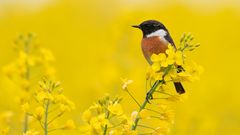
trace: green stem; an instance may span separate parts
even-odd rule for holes
[[[148,94],[148,95],[152,95],[155,91],[158,86],[164,81],[161,80],[157,80],[151,88]],[[132,130],[136,130],[137,127],[140,119],[141,118],[137,117],[134,122],[132,126]],[[140,107],[138,113],[140,113],[146,106],[148,102],[148,96],[144,101],[142,105]]]
[[[104,127],[104,130],[103,135],[107,135],[107,130],[108,128],[107,123]],[[107,111],[106,115],[106,119],[108,119],[110,114],[109,115],[109,111]]]
[[[143,103],[140,107],[138,113],[139,114],[144,108],[145,110],[145,108],[149,101],[148,101],[149,99],[153,94],[156,90],[159,85],[165,82],[163,81],[165,80],[157,80],[151,88],[148,93],[146,98],[145,99]],[[141,118],[137,117],[134,122],[132,126],[132,130],[136,130],[137,127],[140,119]],[[166,76],[171,69],[173,65],[169,65],[164,71],[163,78]]]
[[[154,128],[144,125],[137,125],[140,127],[146,128],[150,129],[155,130]]]
[[[48,122],[48,124],[52,123],[54,121],[58,118],[62,116],[64,113],[65,112],[62,112],[60,113],[53,118],[53,119]],[[48,113],[49,115],[49,112]]]
[[[128,89],[126,90],[127,92],[136,103],[140,108],[141,105],[140,104],[129,91]]]
[[[28,129],[28,122],[29,116],[26,112],[24,115],[26,115],[24,117],[23,132],[24,133],[26,133]],[[30,68],[26,60],[25,66],[26,64],[26,68],[25,79],[28,80],[30,79]],[[27,40],[24,45],[24,51],[28,56],[29,52],[29,46],[30,44]],[[24,89],[27,91],[29,91],[29,87],[28,87]]]
[[[50,102],[51,101],[47,100],[45,108],[45,112],[44,125],[44,135],[48,135],[48,113]]]
[[[24,116],[23,131],[23,133],[26,133],[28,129],[28,117],[29,117],[27,113],[25,113]]]

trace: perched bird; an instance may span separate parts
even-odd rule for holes
[[[148,20],[143,22],[139,25],[135,25],[131,27],[137,28],[141,30],[143,34],[143,36],[141,44],[143,54],[146,59],[150,65],[153,63],[150,58],[151,58],[152,54],[154,54],[165,53],[165,52],[168,48],[168,44],[171,44],[176,50],[176,47],[173,40],[170,35],[169,31],[167,29],[161,22],[154,20]],[[175,90],[176,88],[177,93],[181,94],[185,93],[185,91],[181,83],[179,82],[174,82]]]

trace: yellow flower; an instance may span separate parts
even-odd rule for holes
[[[67,130],[76,128],[74,121],[70,119],[70,120],[67,121],[63,128],[65,130]]]
[[[133,83],[133,80],[123,79],[122,80],[123,83],[122,88],[124,90],[126,90],[129,84]]]
[[[128,117],[124,114],[120,116],[119,117],[120,121],[121,119],[121,124],[128,125],[130,126],[128,127],[131,127],[133,123],[133,121]]]
[[[47,99],[52,100],[54,99],[52,94],[47,92],[41,91],[40,90],[37,94],[36,99],[37,97],[37,100],[41,102],[42,101]]]
[[[167,67],[169,65],[167,57],[165,53],[159,53],[158,55],[154,54],[151,56],[151,61],[153,62],[152,67],[152,68],[155,72],[159,71],[161,67]]]
[[[163,78],[164,73],[162,72],[157,72],[159,73],[155,73],[153,77],[155,80],[162,80]]]
[[[109,133],[109,135],[120,135],[120,132],[116,130],[110,130]]]
[[[174,118],[175,114],[174,114],[173,110],[169,109],[168,109],[164,110],[164,111],[161,115],[161,119],[173,124],[174,122]]]
[[[69,111],[70,113],[71,109],[69,106],[68,106],[64,104],[60,104],[60,111],[62,112]]]
[[[152,67],[149,66],[147,69],[146,76],[146,80],[152,79],[152,77],[155,73],[152,68]]]
[[[168,126],[165,126],[161,127],[157,127],[154,131],[152,135],[167,135],[169,131],[169,127]]]
[[[123,112],[122,107],[119,103],[115,103],[110,105],[109,104],[108,109],[112,114],[117,115],[121,115]]]
[[[37,94],[36,99],[41,102],[42,101],[47,98],[47,96],[45,92],[43,91],[39,91]]]
[[[82,120],[86,121],[86,122],[90,121],[90,120],[92,116],[92,112],[88,109],[84,111],[82,115]]]
[[[153,68],[151,69],[155,72],[158,72],[161,68],[161,66],[159,62],[157,63],[153,63],[151,67]]]
[[[133,111],[131,114],[131,120],[134,121],[135,121],[138,115],[138,112],[137,111]]]
[[[173,54],[174,56],[175,50],[175,48],[170,44],[168,44],[168,49],[166,50],[166,54],[171,57]]]
[[[62,94],[58,94],[60,95],[55,95],[54,98],[53,97],[55,103],[60,103],[60,107],[62,110],[63,111],[67,110],[68,111],[74,110],[75,108],[75,104],[71,101],[65,96]]]
[[[106,125],[110,125],[109,121],[107,121],[109,120],[105,118],[105,114],[103,114],[105,113],[101,114],[95,117],[92,117],[90,121],[90,125],[95,129],[97,130],[101,129],[101,127]]]
[[[151,61],[154,63],[163,61],[167,58],[166,57],[165,53],[159,53],[161,54],[156,55],[158,54],[153,54],[151,57]]]
[[[45,111],[43,107],[41,106],[40,106],[36,108],[35,112],[35,116],[37,120],[41,120],[43,118],[44,112]]]
[[[137,131],[135,131],[131,130],[131,126],[127,125],[123,125],[122,131],[123,131],[122,135],[137,135]]]
[[[186,70],[186,74],[187,73],[192,77],[189,77],[189,81],[192,81],[199,80],[199,76],[203,73],[203,69],[204,70],[202,66],[200,66],[193,62],[189,62],[184,68]]]
[[[38,132],[34,130],[29,130],[25,133],[22,134],[25,135],[39,135],[39,132]]]
[[[181,51],[176,51],[175,56],[174,54],[174,58],[173,58],[177,65],[183,65],[183,56],[181,55],[183,55]]]

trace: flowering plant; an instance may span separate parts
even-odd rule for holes
[[[170,125],[174,123],[174,110],[172,107],[173,103],[181,101],[182,96],[173,91],[172,84],[175,82],[191,82],[198,79],[203,69],[187,57],[187,54],[200,46],[192,43],[193,37],[189,34],[184,34],[180,41],[178,49],[170,45],[169,44],[166,53],[154,54],[151,57],[152,65],[148,68],[146,76],[146,81],[149,86],[149,90],[146,94],[146,98],[141,102],[135,98],[134,93],[129,86],[134,81],[126,79],[122,79],[123,83],[122,88],[134,101],[138,107],[131,114],[127,114],[123,109],[121,102],[124,98],[118,97],[106,96],[96,102],[83,112],[82,119],[85,123],[81,126],[80,131],[82,135],[138,135],[136,134],[143,135],[147,134],[158,135],[167,135],[170,129]],[[23,135],[38,135],[41,131],[32,128],[30,121],[38,122],[44,135],[47,135],[52,132],[58,130],[64,130],[76,128],[74,120],[67,120],[65,124],[57,124],[56,121],[66,113],[75,109],[75,104],[63,94],[63,90],[59,82],[54,79],[54,75],[55,71],[52,65],[54,58],[50,51],[44,49],[33,43],[33,35],[30,34],[25,37],[20,36],[16,42],[16,49],[19,57],[13,62],[6,66],[3,70],[8,77],[19,86],[23,93],[20,99],[20,103],[25,116],[23,122]],[[34,88],[35,81],[32,76],[37,71],[41,72],[39,76],[44,76],[42,80],[38,82],[38,89]],[[0,131],[0,135],[8,135],[11,129],[8,127]],[[11,113],[7,112],[2,117],[8,121],[8,117],[11,117]]]
[[[180,41],[180,46],[176,50],[172,45],[168,45],[168,50],[167,48],[166,53],[154,54],[151,56],[151,60],[153,63],[149,68],[146,75],[146,78],[150,85],[150,89],[147,94],[145,99],[142,104],[133,96],[132,91],[127,87],[134,81],[126,79],[122,79],[123,82],[122,89],[129,94],[129,95],[136,103],[139,107],[137,111],[133,111],[130,117],[124,113],[120,104],[121,98],[111,98],[107,96],[93,105],[83,113],[83,120],[87,122],[87,125],[82,129],[84,129],[82,133],[88,135],[99,134],[108,135],[128,135],[143,134],[164,135],[168,134],[170,125],[174,122],[174,114],[173,110],[170,106],[171,102],[180,101],[181,98],[179,94],[176,94],[171,91],[170,85],[174,82],[180,82],[191,81],[196,80],[202,71],[202,67],[197,65],[193,61],[189,60],[185,53],[193,50],[200,46],[197,44],[192,44],[193,37],[189,34],[184,34]],[[156,121],[158,123],[156,127],[152,123]]]

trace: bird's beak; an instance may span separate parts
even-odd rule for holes
[[[140,29],[140,26],[136,25],[134,25],[131,27],[138,28]]]

